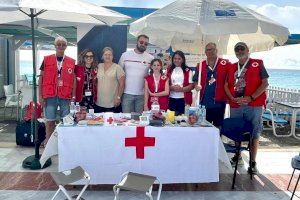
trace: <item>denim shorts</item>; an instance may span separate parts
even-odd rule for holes
[[[144,104],[144,95],[133,95],[124,93],[122,99],[122,112],[125,113],[129,113],[134,112],[141,113],[143,112]]]
[[[259,139],[260,135],[261,134],[263,129],[262,116],[263,109],[260,105],[259,107],[251,106],[245,105],[247,106],[241,106],[237,108],[230,108],[230,117],[233,118],[243,118],[246,120],[251,122],[252,126],[252,139]]]
[[[56,120],[58,105],[59,107],[59,112],[60,110],[59,117],[62,118],[70,113],[69,107],[70,103],[70,100],[64,99],[58,97],[54,97],[52,98],[46,98],[45,101],[45,105],[44,109],[46,121],[54,121]]]

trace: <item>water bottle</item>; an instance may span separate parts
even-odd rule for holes
[[[75,103],[72,101],[71,100],[70,107],[70,113],[72,116],[75,112]]]
[[[202,107],[200,104],[198,107],[198,123],[200,123],[201,125],[202,121]]]
[[[151,105],[151,114],[150,119],[155,119],[160,110],[160,106],[157,101],[153,101],[153,103]]]
[[[75,113],[80,112],[80,107],[79,102],[76,102],[75,111]]]
[[[202,117],[201,115],[202,118],[201,120],[203,124],[204,123],[206,122],[206,109],[204,105],[203,104],[201,111],[202,109]]]

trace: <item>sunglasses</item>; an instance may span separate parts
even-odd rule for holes
[[[148,42],[140,41],[139,40],[139,44],[143,45],[148,46]]]
[[[93,58],[95,56],[91,55],[87,55],[83,56],[87,59],[89,58]]]
[[[61,47],[66,47],[68,45],[64,43],[59,43],[57,44],[56,45],[56,46]]]
[[[244,51],[246,48],[243,46],[238,46],[235,48],[235,52],[242,51]]]

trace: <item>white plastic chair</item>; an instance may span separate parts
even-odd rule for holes
[[[157,200],[161,199],[160,198],[162,188],[162,184],[160,182],[156,177],[152,176],[145,175],[131,172],[128,172],[124,174],[123,175],[120,182],[113,187],[113,189],[115,196],[114,200],[119,200],[119,195],[120,189],[132,191],[137,192],[145,192],[147,196],[148,196],[150,200],[153,200],[152,194],[152,188],[155,183],[159,184],[159,187],[157,196]]]
[[[6,108],[9,107],[10,107],[12,108],[11,113],[11,117],[12,115],[14,106],[15,107],[17,108],[17,121],[19,118],[19,108],[22,107],[21,104],[22,100],[22,96],[20,92],[18,93],[14,93],[13,86],[14,85],[10,84],[8,85],[4,85],[4,91],[6,99],[5,103],[4,112],[4,120],[5,118],[6,112]]]
[[[64,185],[71,184],[83,179],[86,180],[86,183],[81,191],[77,197],[76,200],[79,200],[88,186],[90,182],[90,177],[88,173],[83,170],[80,166],[77,167],[73,169],[60,172],[52,172],[51,175],[54,180],[59,187],[59,188],[53,197],[52,200],[56,199],[55,198],[61,190],[64,193],[68,200],[71,200],[76,197],[72,197],[69,195],[67,191],[64,187]]]

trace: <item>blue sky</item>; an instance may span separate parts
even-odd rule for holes
[[[250,8],[268,17],[269,17],[287,27],[288,27],[291,33],[296,33],[300,34],[300,21],[298,18],[300,11],[300,0],[232,0],[239,4]],[[174,1],[175,0],[162,0],[164,1],[158,0],[87,0],[87,1],[103,6],[110,6],[131,7],[154,8],[160,8]]]

